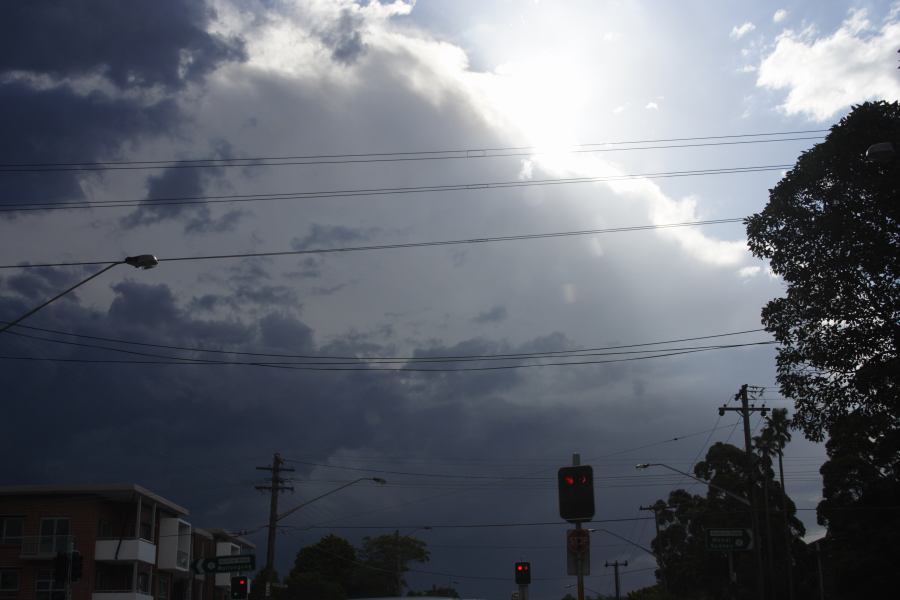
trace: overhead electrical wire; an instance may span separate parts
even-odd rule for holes
[[[663,224],[654,224],[597,229],[484,237],[463,239],[399,243],[331,248],[291,250],[287,251],[252,252],[193,256],[159,257],[160,261],[168,262],[214,260],[286,256],[400,249],[452,245],[464,245],[551,238],[568,237],[639,231],[668,229],[698,226],[738,223],[744,222],[743,216],[719,219]],[[47,263],[21,264],[0,264],[0,269],[20,269],[54,267],[89,266],[108,265],[121,259],[110,260],[89,260]]]
[[[370,371],[393,372],[418,372],[422,373],[435,372],[474,372],[562,366],[578,366],[628,362],[697,353],[707,351],[777,344],[776,340],[759,342],[695,348],[669,352],[661,349],[657,355],[598,360],[580,361],[568,361],[471,367],[433,367],[425,368],[414,366],[383,367],[366,365],[364,358],[353,364],[345,363],[332,364],[324,363],[304,363],[219,361],[182,358],[178,359],[140,360],[94,359],[0,355],[0,360],[65,363],[79,364],[181,366],[244,366],[274,368],[304,371]],[[130,354],[138,354],[132,351],[125,351]]]
[[[397,361],[407,362],[424,361],[484,360],[501,358],[512,359],[540,358],[544,357],[629,349],[721,338],[766,331],[761,328],[700,336],[686,337],[654,342],[591,347],[582,349],[559,350],[539,352],[521,353],[456,354],[425,356],[392,356],[370,357],[354,355],[325,355],[270,353],[230,350],[213,349],[201,347],[168,345],[141,342],[119,338],[96,336],[18,324],[15,329],[24,329],[79,338],[138,346],[181,351],[258,357],[326,360]],[[20,336],[47,341],[58,341],[48,338],[41,338],[19,333]],[[111,349],[106,346],[101,349]]]
[[[763,172],[790,169],[794,164],[772,164],[741,167],[733,167],[585,177],[532,180],[519,180],[458,184],[414,186],[387,188],[353,189],[305,192],[294,192],[259,194],[239,194],[100,201],[17,202],[0,204],[0,212],[16,212],[125,207],[154,208],[164,206],[177,206],[201,204],[241,203],[373,196],[415,194],[424,193],[537,187],[586,183],[598,183],[645,179],[656,179]]]
[[[506,147],[342,154],[324,154],[158,160],[97,161],[0,163],[0,174],[43,173],[52,172],[131,170],[286,166],[449,160],[487,158],[518,157],[545,154],[538,146],[510,146]],[[775,136],[788,136],[826,133],[827,129],[792,131],[661,139],[586,143],[559,150],[554,149],[554,153],[598,153],[627,151],[755,144],[823,139],[823,135],[771,139]],[[746,138],[771,138],[767,139],[750,139]]]

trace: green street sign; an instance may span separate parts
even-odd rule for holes
[[[752,531],[748,529],[738,528],[706,529],[706,545],[708,550],[713,551],[743,551],[752,549],[753,545],[753,540]]]
[[[226,573],[235,572],[254,571],[256,567],[255,562],[255,555],[246,554],[248,555],[230,555],[196,559],[193,563],[193,571],[198,574],[211,573]]]

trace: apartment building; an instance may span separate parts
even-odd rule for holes
[[[138,485],[116,485],[52,486],[0,486],[0,600],[66,600],[69,587],[69,600],[222,600],[228,598],[229,575],[196,576],[192,570],[192,558],[251,552],[253,545],[222,530],[194,530],[187,520],[189,510]],[[65,582],[54,579],[54,561],[58,552],[79,552],[83,559],[82,575],[77,581]]]

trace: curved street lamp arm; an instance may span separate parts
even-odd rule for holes
[[[384,479],[375,477],[362,477],[342,485],[325,493],[313,498],[278,515],[276,517],[275,521],[277,522],[285,518],[300,509],[320,499],[335,493],[358,482],[365,481],[374,481],[379,484],[383,484],[387,482]]]
[[[748,506],[751,506],[751,502],[747,499],[715,484],[707,480],[702,479],[691,474],[662,463],[643,463],[635,466],[636,469],[644,469],[653,466],[657,466],[662,467],[692,479],[696,481],[707,485]]]
[[[610,535],[616,538],[640,549],[656,557],[656,554],[652,550],[634,542],[624,537],[610,531],[606,529],[600,528],[592,528],[587,531],[597,531],[605,533]]]
[[[4,332],[25,319],[39,311],[60,298],[116,266],[125,262],[119,261],[110,264],[92,275],[70,287],[48,300],[20,316],[12,321],[8,322],[0,327],[0,333]]]
[[[131,256],[127,257],[123,260],[111,263],[100,270],[70,287],[48,300],[15,319],[0,326],[0,334],[69,293],[116,266],[122,264],[128,264],[136,268],[147,269],[151,269],[158,265],[159,261],[156,256],[149,254]]]

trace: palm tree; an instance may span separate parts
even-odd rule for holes
[[[787,512],[783,465],[783,449],[791,439],[790,427],[791,422],[787,415],[787,409],[774,409],[760,435],[754,439],[756,449],[763,461],[763,467],[767,470],[771,467],[773,454],[778,456],[778,462],[780,485],[781,510],[784,523],[786,548],[788,557],[787,572],[787,581],[790,600],[793,600],[794,593],[793,586],[793,570],[791,548],[792,541]],[[768,499],[768,490],[765,490],[764,495],[766,507],[766,525],[768,534],[769,554],[770,566],[772,561],[771,540],[771,531],[769,522]],[[764,475],[763,480],[767,487],[768,478]]]

